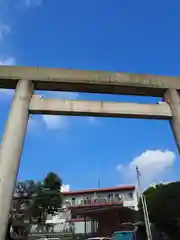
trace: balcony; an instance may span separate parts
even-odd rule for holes
[[[66,207],[85,207],[96,206],[113,205],[123,205],[123,198],[110,198],[112,199],[108,198],[94,198],[92,199],[86,199],[71,201],[66,201],[66,203],[64,203],[68,206]]]

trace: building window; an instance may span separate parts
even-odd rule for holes
[[[131,191],[129,194],[130,199],[131,198],[133,198],[133,193]]]
[[[113,194],[108,194],[108,198],[111,199],[113,198]]]
[[[17,204],[14,200],[12,203],[12,208],[13,210],[17,208]]]
[[[72,204],[75,204],[75,198],[72,198]]]

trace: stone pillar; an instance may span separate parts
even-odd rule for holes
[[[26,80],[19,80],[15,92],[14,97],[9,115],[6,126],[2,141],[0,155],[0,240],[4,240],[5,238],[8,220],[8,216],[10,211],[12,199],[14,193],[14,189],[18,172],[19,166],[23,145],[24,140],[26,132],[29,114],[29,104],[33,91],[33,82]]]
[[[179,153],[180,151],[180,97],[178,91],[175,89],[170,89],[166,91],[164,97],[165,100],[169,105],[171,109],[172,113],[172,119],[170,121],[173,133],[174,133],[175,138],[177,145]]]

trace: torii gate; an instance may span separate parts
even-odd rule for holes
[[[0,88],[15,89],[14,97],[1,144],[0,159],[0,240],[4,240],[8,221],[8,216],[11,206],[11,201],[13,196],[15,184],[19,166],[23,144],[28,122],[29,114],[77,115],[84,116],[123,117],[134,118],[159,119],[165,119],[170,120],[178,148],[180,152],[180,98],[179,94],[180,86],[180,77],[170,77],[141,74],[133,74],[95,71],[83,71],[60,69],[29,67],[16,67],[0,66]],[[152,96],[163,97],[166,103],[160,104],[147,104],[127,103],[109,102],[64,100],[54,99],[44,99],[39,96],[32,94],[35,89],[40,90],[71,91],[76,92],[103,93]]]

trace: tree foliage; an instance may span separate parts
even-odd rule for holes
[[[164,232],[170,236],[171,236],[171,239],[178,239],[180,235],[180,182],[171,182],[173,183],[165,184],[160,184],[153,187],[148,188],[144,193],[147,203],[149,215],[151,221],[154,222],[158,229]],[[141,211],[142,211],[142,206],[140,202],[139,206]]]
[[[45,178],[42,183],[37,186],[36,195],[31,206],[31,210],[32,214],[33,217],[38,218],[42,221],[44,219],[46,219],[47,214],[53,214],[58,211],[58,210],[61,206],[62,202],[62,196],[60,191],[62,183],[60,178],[54,173],[50,172]]]
[[[60,178],[54,173],[50,171],[42,182],[27,181],[21,182],[17,182],[15,189],[14,200],[13,200],[15,207],[15,211],[10,213],[9,222],[7,233],[7,239],[11,239],[9,234],[10,228],[13,224],[13,222],[17,222],[18,220],[22,220],[22,226],[13,227],[15,233],[24,226],[23,221],[28,219],[32,220],[36,222],[45,222],[47,214],[52,214],[56,213],[62,204],[61,185],[62,183]],[[28,228],[24,228],[24,232],[26,233]]]

